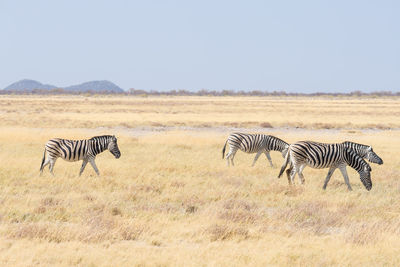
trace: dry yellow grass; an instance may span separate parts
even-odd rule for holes
[[[377,99],[245,98],[103,98],[59,97],[6,97],[0,98],[0,163],[0,235],[0,264],[19,266],[42,265],[122,266],[143,265],[213,265],[217,266],[248,265],[256,266],[279,265],[323,266],[330,265],[400,265],[400,229],[400,162],[397,157],[400,149],[400,130],[361,130],[369,125],[380,125],[397,128],[400,123],[394,114],[399,113],[398,100]],[[289,125],[311,128],[317,123],[328,123],[336,129],[263,129],[267,133],[271,133],[289,142],[301,140],[317,140],[323,142],[350,140],[373,145],[374,149],[384,160],[384,166],[372,165],[373,189],[369,192],[365,190],[354,170],[349,169],[350,181],[354,191],[348,192],[340,172],[335,173],[326,191],[321,190],[327,170],[305,169],[306,186],[288,187],[286,179],[276,179],[282,160],[280,153],[271,152],[275,168],[270,168],[266,158],[261,157],[254,168],[249,167],[255,156],[237,152],[235,168],[226,168],[226,161],[221,159],[221,150],[230,129],[221,127],[235,121],[237,115],[238,126],[256,126],[267,121],[275,127]],[[98,178],[89,165],[81,177],[77,177],[81,163],[69,163],[58,159],[55,168],[55,178],[47,170],[39,177],[39,168],[45,142],[51,137],[85,138],[101,134],[117,134],[122,155],[118,160],[106,151],[95,160],[102,175]],[[168,126],[202,126],[202,128],[175,128],[171,130],[156,131],[152,128],[132,128],[136,126],[151,126],[153,122]],[[285,110],[295,110],[296,118],[289,117]],[[209,123],[212,128],[208,128],[202,123]]]
[[[296,127],[314,129],[345,128],[400,128],[400,97],[384,98],[344,98],[322,97],[318,98],[304,97],[151,97],[147,98],[135,97],[122,97],[100,96],[96,97],[74,96],[55,96],[51,97],[31,96],[0,96],[1,114],[0,112],[1,125],[8,126],[23,125],[28,127],[71,128],[86,128],[123,126],[129,128],[141,126],[187,126],[204,127],[217,126],[240,127]]]

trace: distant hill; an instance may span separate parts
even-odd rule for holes
[[[34,80],[25,79],[14,83],[3,89],[6,91],[24,91],[29,92],[35,90],[45,90],[62,89],[67,92],[86,92],[90,91],[95,92],[106,92],[121,93],[125,92],[123,89],[111,82],[106,80],[96,81],[91,81],[76,85],[69,86],[65,87],[56,86],[52,85],[44,84]]]
[[[9,91],[31,91],[36,89],[47,90],[51,90],[57,88],[57,86],[45,84],[43,84],[34,80],[24,79],[7,86],[9,87],[4,88],[4,90]]]
[[[120,93],[124,92],[125,91],[113,83],[109,81],[105,80],[101,80],[103,81],[93,81],[87,82],[80,84],[67,87],[64,87],[64,90],[68,91],[79,92],[95,91],[104,92],[104,91]]]

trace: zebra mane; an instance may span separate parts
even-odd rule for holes
[[[347,147],[362,149],[366,149],[370,147],[369,145],[366,145],[353,142],[349,141],[346,141],[341,144],[343,144]]]
[[[101,136],[95,136],[89,139],[90,140],[107,139],[107,140],[113,137],[110,135],[103,135]]]

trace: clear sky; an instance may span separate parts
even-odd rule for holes
[[[177,1],[67,0],[63,1],[41,0],[0,0],[0,88],[4,88],[15,81],[26,78],[60,86],[66,86],[92,80],[110,80],[124,89],[167,90],[178,89],[197,90],[201,89],[218,90],[228,89],[239,90],[284,90],[288,92],[343,92],[361,90],[367,92],[381,90],[400,91],[400,1],[342,1],[338,0],[300,1],[217,1]]]

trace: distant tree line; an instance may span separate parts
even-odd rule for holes
[[[223,90],[219,91],[213,90],[207,90],[203,89],[195,92],[184,90],[158,91],[151,90],[151,91],[142,90],[134,89],[130,89],[126,94],[133,95],[141,96],[150,95],[155,95],[159,96],[163,95],[178,96],[400,96],[400,92],[382,91],[367,93],[360,91],[355,91],[348,93],[326,93],[322,92],[312,93],[290,93],[283,91],[271,91],[273,92],[259,90],[245,91],[241,90],[237,91],[231,90]]]
[[[237,91],[233,90],[223,90],[219,91],[215,90],[208,90],[204,89],[197,91],[179,90],[161,91],[151,90],[149,91],[130,88],[127,92],[97,91],[99,90],[77,91],[68,91],[61,88],[48,90],[41,89],[27,90],[9,90],[11,91],[4,90],[0,90],[0,95],[74,95],[122,95],[145,96],[400,96],[400,92],[384,91],[379,91],[368,93],[360,91],[353,91],[349,93],[326,93],[322,92],[312,93],[290,93],[283,91],[263,91],[259,90],[245,91],[241,90]]]

